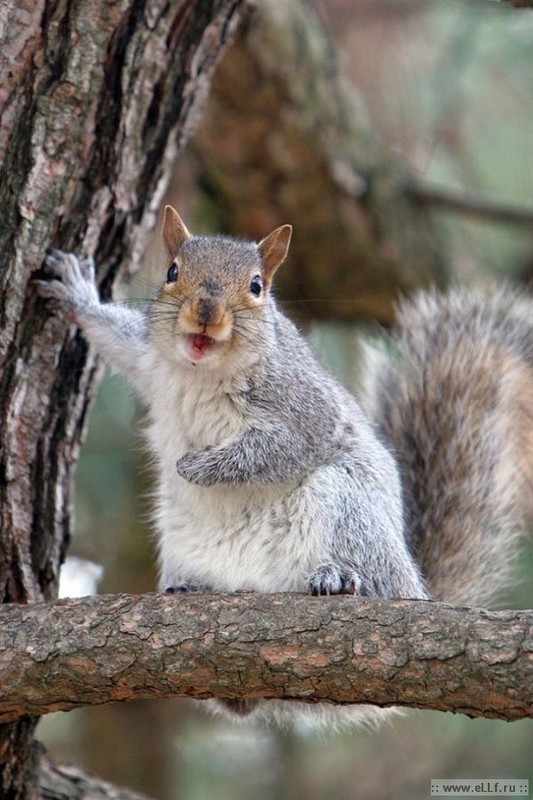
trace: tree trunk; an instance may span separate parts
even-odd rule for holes
[[[262,0],[261,11],[250,19],[246,34],[228,51],[215,75],[205,114],[194,138],[194,148],[201,165],[206,196],[220,215],[220,228],[257,238],[277,225],[290,222],[295,227],[290,256],[290,268],[282,270],[276,280],[282,298],[294,304],[300,317],[348,319],[361,315],[391,323],[395,297],[427,284],[445,285],[447,274],[428,207],[415,201],[410,189],[416,177],[372,131],[356,89],[343,76],[333,41],[318,4],[300,0]]]
[[[150,0],[96,0],[88,6],[83,0],[4,0],[0,12],[0,206],[3,212],[0,227],[0,489],[0,588],[3,602],[34,602],[56,596],[59,568],[69,540],[72,476],[89,404],[98,380],[98,365],[78,332],[64,321],[47,315],[28,282],[50,247],[96,255],[102,294],[107,298],[119,270],[133,273],[145,246],[173,159],[188,137],[204,101],[214,67],[245,11],[245,0],[211,0],[207,2]],[[27,797],[32,768],[31,743],[35,720],[28,718],[0,728],[0,796],[12,798]]]

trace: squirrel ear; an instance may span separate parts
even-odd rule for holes
[[[257,246],[263,260],[263,277],[267,285],[270,284],[276,270],[284,262],[288,252],[291,239],[292,229],[292,225],[282,225],[259,242]]]
[[[190,237],[190,233],[176,210],[170,205],[165,206],[163,223],[161,233],[167,254],[171,261],[174,259],[180,247],[184,240]]]
[[[277,228],[259,242],[258,247],[263,263],[263,277],[268,286],[270,283],[274,274],[277,269],[285,259],[288,251],[292,232],[292,226],[287,224]]]

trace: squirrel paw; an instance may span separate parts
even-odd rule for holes
[[[260,701],[250,698],[245,698],[227,699],[217,698],[217,702],[227,710],[237,715],[242,716],[248,715],[255,709],[259,702]]]
[[[184,594],[190,592],[206,592],[210,590],[207,587],[195,584],[183,583],[184,584],[173,585],[166,587],[164,591],[169,594]]]
[[[211,446],[204,449],[196,451],[190,451],[181,457],[176,463],[176,468],[179,475],[191,483],[204,486],[213,486],[217,481],[217,469],[218,463],[216,454]]]
[[[40,296],[57,300],[74,313],[78,308],[85,308],[90,305],[99,304],[99,298],[95,280],[94,262],[90,259],[78,259],[75,255],[54,250],[47,255],[40,273],[46,280],[37,277],[34,281]]]
[[[361,582],[355,570],[342,568],[330,563],[320,566],[316,571],[312,573],[308,580],[308,594],[314,596],[347,594],[359,594]]]

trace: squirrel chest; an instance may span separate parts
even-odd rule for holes
[[[177,375],[171,370],[159,370],[155,377],[153,396],[151,404],[149,438],[156,454],[166,453],[174,466],[177,458],[188,450],[220,444],[225,440],[238,435],[248,423],[246,404],[242,399],[243,387],[236,382],[225,382],[208,375],[198,374],[192,367]]]
[[[161,589],[186,583],[227,591],[250,589],[264,591],[303,590],[307,563],[295,541],[302,533],[291,533],[289,507],[303,491],[291,483],[273,486],[196,486],[176,475],[176,458],[190,450],[220,444],[239,435],[250,423],[251,411],[246,399],[247,383],[236,380],[231,383],[191,371],[177,377],[172,403],[168,403],[168,386],[175,378],[171,373],[158,375],[167,390],[158,392],[158,380],[154,381],[148,438],[158,462],[158,481],[155,523],[158,529],[162,564]],[[284,550],[287,557],[279,559]]]

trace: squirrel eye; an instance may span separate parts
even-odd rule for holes
[[[171,283],[176,281],[178,277],[178,268],[176,264],[172,264],[167,273],[167,283]]]
[[[250,291],[253,295],[258,296],[260,295],[263,287],[261,277],[260,275],[257,275],[252,278],[250,285]]]

